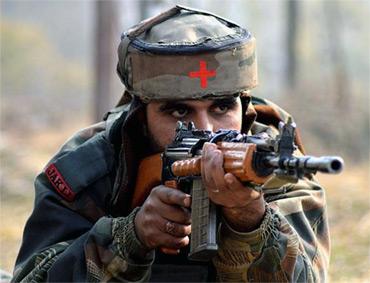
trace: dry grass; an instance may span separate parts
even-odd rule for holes
[[[16,196],[2,194],[1,201],[1,234],[0,232],[1,240],[1,251],[0,255],[1,269],[3,269],[10,272],[13,268],[15,259],[21,243],[22,236],[24,225],[31,211],[32,211],[33,199],[32,197],[28,197]]]
[[[348,164],[346,169],[342,174],[337,176],[319,175],[319,180],[326,189],[330,221],[332,245],[332,252],[330,270],[330,278],[332,282],[369,282],[370,274],[369,252],[370,242],[370,208],[369,172],[368,166],[355,167]],[[9,271],[13,269],[15,258],[21,242],[23,228],[26,220],[32,211],[33,201],[33,180],[36,173],[40,171],[51,155],[69,135],[77,129],[79,125],[75,125],[73,129],[62,129],[52,132],[43,132],[26,139],[13,135],[8,135],[4,141],[1,149],[2,163],[1,208],[1,228],[0,233],[1,239],[0,268]]]
[[[332,247],[330,271],[330,277],[333,282],[369,282],[370,274],[370,200],[369,177],[369,168],[367,165],[362,167],[350,166],[347,163],[346,170],[340,175],[336,176],[324,175],[320,175],[319,179],[322,185],[326,188],[331,232]]]

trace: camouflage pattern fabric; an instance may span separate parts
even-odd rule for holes
[[[127,196],[130,189],[124,190],[125,184],[130,184],[126,178],[131,170],[122,163],[122,152],[130,153],[129,128],[125,127],[127,121],[137,122],[133,106],[126,105],[113,111],[106,121],[92,126],[79,132],[65,144],[35,181],[36,197],[34,210],[25,227],[22,246],[17,259],[14,273],[13,282],[36,282],[57,281],[62,282],[149,281],[155,252],[146,250],[136,237],[133,220],[138,209],[129,212],[123,199],[114,192],[117,188]],[[293,184],[274,187],[274,182],[270,182],[271,190],[265,196],[267,211],[261,226],[256,230],[249,233],[240,233],[232,229],[222,220],[219,230],[219,252],[212,262],[215,268],[217,280],[221,282],[319,282],[326,281],[330,247],[324,190],[312,179]],[[272,127],[263,124],[261,120],[250,121],[254,107],[250,106],[244,122],[251,125],[250,132],[275,131]],[[276,119],[287,119],[287,114],[275,105],[263,99],[252,99],[253,104],[269,107],[279,114],[265,119],[274,124]],[[119,213],[115,211],[128,211]]]
[[[144,100],[183,99],[193,99],[208,96],[218,97],[246,91],[255,87],[258,82],[257,75],[256,40],[247,30],[230,21],[210,13],[180,6],[176,6],[154,17],[145,20],[127,31],[122,37],[118,50],[119,62],[117,68],[118,74],[130,93],[139,97]]]
[[[132,64],[131,69],[132,75],[131,79],[133,87],[129,92],[135,95],[143,96],[145,100],[154,100],[167,99],[173,97],[175,92],[178,99],[203,97],[204,91],[199,74],[200,70],[203,69],[211,74],[205,80],[207,83],[205,88],[208,94],[215,96],[223,96],[239,92],[254,87],[257,83],[257,78],[255,48],[255,40],[253,37],[248,44],[233,51],[228,50],[214,54],[176,55],[160,55],[142,54],[133,49],[127,58]],[[192,72],[195,76],[189,76]]]

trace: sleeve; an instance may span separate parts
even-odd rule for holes
[[[84,282],[119,281],[144,281],[149,277],[154,255],[153,251],[145,250],[135,234],[134,224],[135,210],[125,217],[112,218],[109,214],[109,208],[112,191],[112,183],[114,168],[114,158],[111,146],[101,133],[89,138],[78,137],[68,142],[56,156],[51,160],[46,168],[35,180],[35,202],[33,211],[25,226],[21,248],[17,258],[14,273],[13,282]]]
[[[17,259],[13,282],[97,282],[113,280],[117,281],[143,281],[149,276],[150,268],[153,258],[153,252],[145,250],[136,236],[133,222],[137,209],[133,211],[126,217],[113,218],[105,216],[99,218],[95,223],[62,204],[64,201],[49,188],[45,174],[41,174],[36,180],[36,194],[35,208],[25,228],[21,250]]]
[[[265,195],[266,205],[266,213],[262,223],[257,230],[247,233],[240,233],[232,229],[224,221],[221,225],[219,232],[220,246],[218,254],[213,261],[217,271],[217,277],[219,281],[224,282],[322,282],[326,282],[330,250],[329,234],[324,191],[317,183],[308,180],[300,181],[296,184],[288,184],[278,189],[279,193]]]

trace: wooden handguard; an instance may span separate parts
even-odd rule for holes
[[[201,158],[202,157],[198,156],[193,158],[175,161],[172,165],[171,168],[172,173],[176,176],[180,177],[187,176],[197,176],[201,175]]]
[[[224,162],[223,166],[226,173],[231,173],[237,177],[240,181],[247,182],[252,182],[256,184],[263,184],[267,180],[269,176],[258,176],[255,172],[252,165],[253,163],[253,154],[256,150],[256,144],[248,143],[217,142],[218,149],[222,151],[224,158]],[[173,163],[171,169],[174,175],[179,177],[186,176],[192,176],[201,175],[201,157],[200,156],[185,160],[180,160]]]

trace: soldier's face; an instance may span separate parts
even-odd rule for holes
[[[153,150],[158,151],[163,151],[166,145],[170,144],[174,138],[176,125],[177,121],[194,122],[197,129],[204,130],[209,130],[214,132],[220,129],[231,129],[240,131],[242,124],[242,108],[240,98],[231,97],[224,99],[200,100],[178,100],[155,102],[151,102],[146,106],[148,131],[152,144]]]

